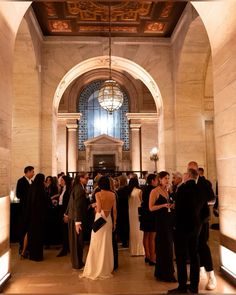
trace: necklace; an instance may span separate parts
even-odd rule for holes
[[[164,197],[168,197],[168,193],[167,189],[165,189],[160,186],[159,185],[160,190],[164,193]]]

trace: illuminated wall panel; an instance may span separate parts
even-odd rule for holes
[[[0,291],[3,284],[10,276],[10,243],[9,238],[10,240],[10,197],[8,196],[6,197],[0,197],[0,213],[1,211],[0,218],[0,270]]]

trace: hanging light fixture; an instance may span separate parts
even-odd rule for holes
[[[109,79],[104,82],[101,87],[98,94],[98,100],[101,107],[108,111],[110,113],[111,113],[116,110],[117,110],[122,106],[123,102],[123,94],[118,83],[112,79],[111,70],[111,3],[109,3]]]

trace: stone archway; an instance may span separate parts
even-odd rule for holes
[[[164,148],[164,144],[163,119],[163,104],[162,99],[159,88],[154,80],[147,71],[137,64],[127,59],[119,57],[112,56],[112,69],[119,71],[125,71],[133,77],[140,80],[144,83],[151,93],[155,102],[158,116],[158,131],[159,137],[158,137],[160,152],[160,165],[164,167],[165,157]],[[54,117],[54,121],[53,125],[56,129],[56,121],[59,103],[61,98],[63,94],[67,88],[73,81],[87,72],[101,69],[109,67],[108,58],[107,56],[98,56],[100,57],[91,58],[84,61],[74,67],[69,71],[64,76],[59,84],[55,93],[53,103]],[[57,169],[56,168],[57,163],[55,158],[53,162],[53,169]],[[54,150],[56,147],[56,143],[53,144]],[[51,153],[56,155],[56,151],[53,153]]]

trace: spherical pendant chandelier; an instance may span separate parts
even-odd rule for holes
[[[123,102],[123,94],[117,82],[111,79],[107,80],[103,83],[98,95],[98,100],[101,107],[108,111],[110,113],[111,113],[116,110],[117,110],[122,106]]]
[[[109,79],[104,82],[101,87],[99,91],[98,97],[98,101],[102,108],[106,110],[110,113],[111,113],[116,110],[117,110],[122,106],[123,102],[123,92],[122,92],[118,83],[112,79],[111,70],[111,5],[109,2]]]

